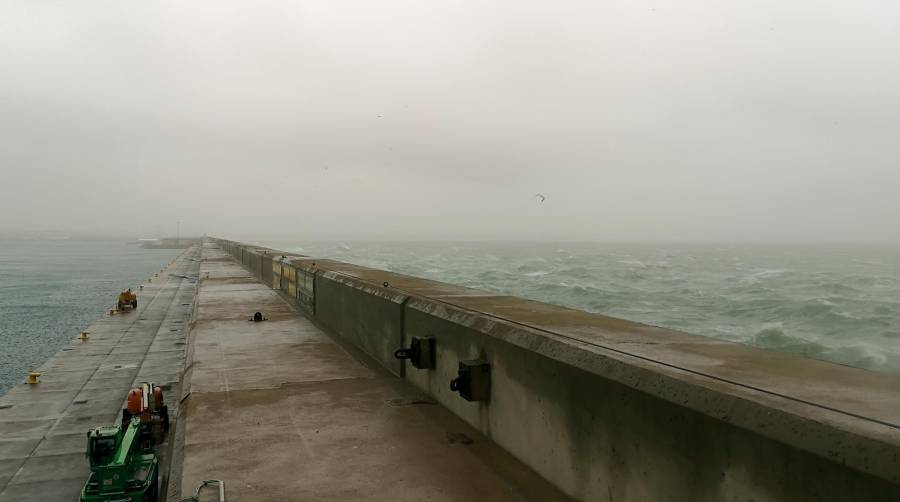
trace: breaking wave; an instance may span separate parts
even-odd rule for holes
[[[293,242],[310,255],[332,258],[504,294],[513,295],[742,343],[769,350],[777,350],[873,370],[900,373],[900,270],[893,264],[900,263],[900,248],[842,250],[712,246],[677,246],[577,244],[431,243],[329,243]]]
[[[765,326],[751,338],[750,345],[761,348],[782,351],[851,366],[877,370],[884,370],[895,371],[900,363],[900,353],[886,349],[885,347],[859,342],[847,345],[828,345],[796,336],[787,335],[781,323],[773,323]]]

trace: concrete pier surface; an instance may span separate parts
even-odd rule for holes
[[[268,285],[263,284],[212,242],[204,246],[200,274],[202,279],[183,387],[184,404],[179,419],[183,436],[177,439],[169,501],[188,496],[203,479],[222,479],[226,483],[228,500],[253,501],[357,500],[564,500],[568,497],[479,432],[407,382],[396,378],[367,355],[331,338]],[[258,310],[269,319],[260,323],[247,320]]]
[[[18,386],[0,400],[0,502],[74,500],[87,477],[84,433],[93,426],[116,423],[128,389],[145,380],[164,385],[174,425],[161,452],[164,491],[171,502],[189,496],[204,479],[224,480],[229,501],[380,500],[474,500],[777,501],[900,501],[900,378],[534,302],[324,259],[319,259],[218,239],[208,239],[185,253],[140,292],[138,310],[103,318],[90,328],[90,341],[73,343],[41,367],[41,384]],[[476,360],[487,379],[474,400],[465,399],[449,382],[464,376],[459,363]],[[395,350],[429,340],[435,357],[425,367],[395,358]],[[268,318],[260,323],[249,320],[257,310]],[[201,500],[218,500],[212,489]]]
[[[412,385],[427,400],[434,400],[570,497],[582,500],[611,500],[900,501],[900,378],[613,318],[321,258],[314,258],[223,239],[210,239],[204,250],[222,249],[256,279],[269,286],[340,343],[363,353],[389,374]],[[476,359],[490,375],[486,399],[470,403],[448,385],[459,374],[459,363]],[[422,370],[394,357],[395,350],[427,338],[434,344],[435,364]],[[286,358],[309,369],[300,356]],[[329,401],[299,400],[300,406]]]
[[[177,411],[188,330],[197,283],[200,249],[195,246],[185,252],[137,291],[138,307],[101,318],[85,330],[89,332],[87,341],[78,340],[79,333],[72,333],[73,342],[35,371],[41,372],[40,383],[33,385],[21,383],[0,398],[0,502],[49,502],[77,500],[90,471],[85,456],[86,432],[93,427],[116,423],[129,390],[144,381],[151,381],[166,388],[169,410]],[[118,291],[110,291],[110,305],[114,304]]]

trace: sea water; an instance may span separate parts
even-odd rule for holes
[[[257,244],[318,257],[325,257],[503,294],[512,295],[764,348],[783,351],[881,372],[900,373],[900,248],[853,246],[761,246],[535,243],[392,242],[324,242],[294,241],[262,241]],[[135,287],[181,252],[177,250],[148,250],[129,243],[61,240],[31,241],[0,240],[0,395],[66,345],[114,303],[118,290]]]
[[[118,292],[128,287],[135,289],[145,280],[179,254],[181,250],[149,250],[121,241],[27,240],[0,240],[0,395],[24,379],[26,373],[36,368],[78,336],[79,332],[91,324],[115,303]]]
[[[768,349],[777,350],[881,372],[900,373],[900,246],[679,245],[566,243],[339,242],[267,241],[258,244],[286,251],[328,258],[503,294],[517,296]]]

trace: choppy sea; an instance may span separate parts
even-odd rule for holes
[[[538,243],[390,242],[322,242],[292,241],[262,241],[257,244],[318,257],[326,257],[499,293],[513,295],[769,349],[783,351],[872,370],[900,374],[900,247],[828,246],[752,246]],[[123,242],[56,240],[30,241],[0,239],[0,395],[22,379],[26,372],[42,364],[109,308],[119,289],[136,286],[178,254],[179,250],[148,250]]]
[[[150,250],[120,241],[30,240],[0,240],[0,395],[22,380],[27,372],[39,366],[77,336],[80,330],[90,325],[114,304],[118,291],[127,287],[135,288],[178,254],[181,250]]]
[[[882,372],[900,373],[900,247],[818,246],[595,244],[498,243],[342,242],[265,241],[258,244],[317,257],[326,257],[358,264],[627,319],[767,349],[776,350]]]

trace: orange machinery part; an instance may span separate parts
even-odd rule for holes
[[[143,393],[140,388],[136,388],[129,391],[127,398],[127,411],[133,415],[139,415],[142,411],[142,401]]]
[[[154,410],[160,410],[162,407],[164,402],[163,399],[163,393],[161,387],[154,386],[153,392]]]

